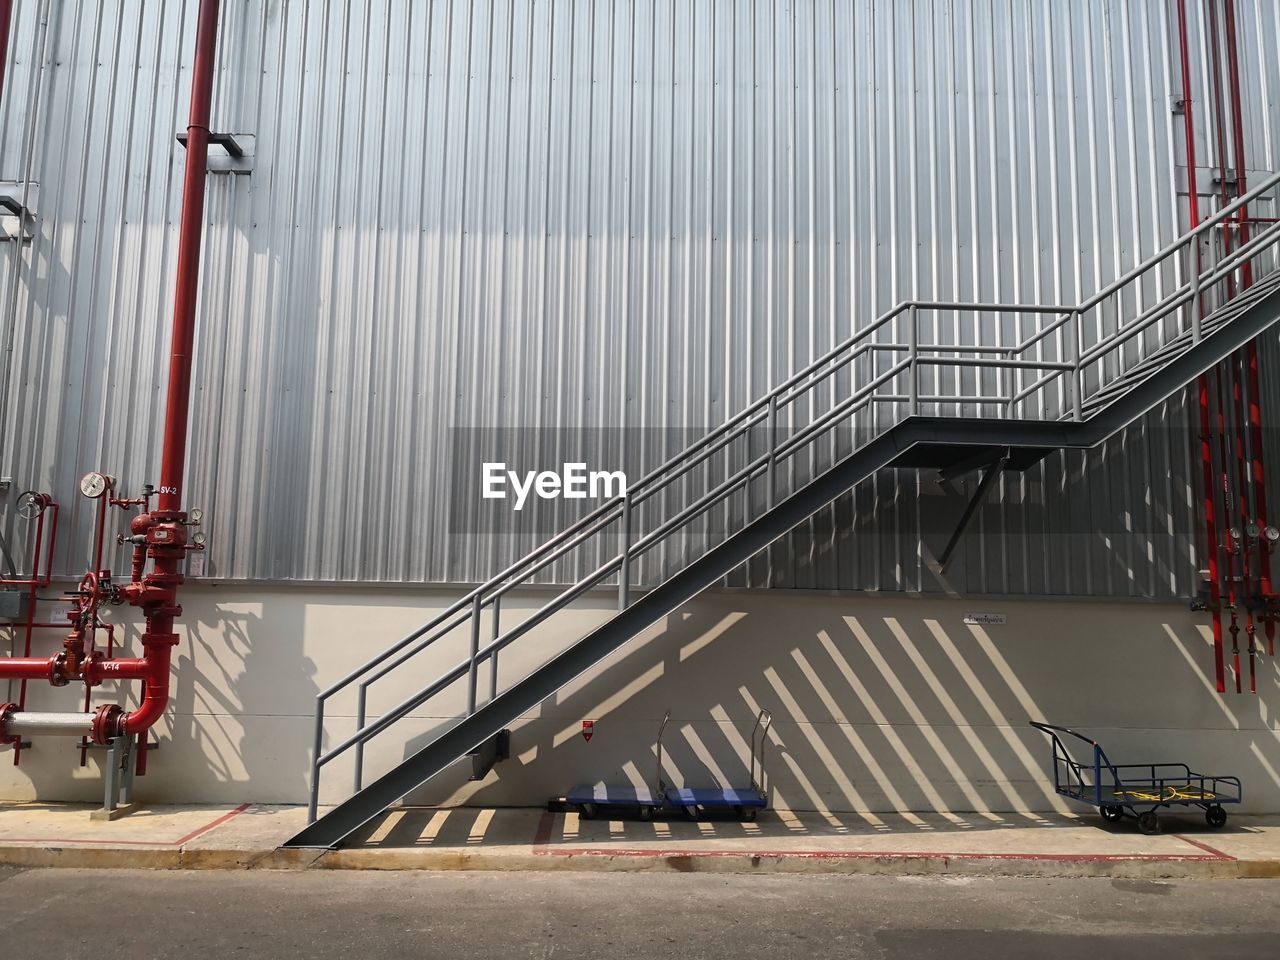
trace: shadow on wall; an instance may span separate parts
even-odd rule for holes
[[[1004,603],[1008,624],[985,627],[962,623],[966,607],[951,601],[848,599],[720,593],[693,602],[656,635],[606,662],[590,679],[572,684],[513,730],[512,757],[480,783],[467,783],[465,764],[408,796],[409,802],[537,805],[577,784],[645,785],[654,781],[654,739],[663,711],[673,710],[664,744],[666,781],[677,786],[747,785],[749,731],[760,706],[774,713],[768,762],[774,807],[821,812],[860,811],[990,812],[1068,810],[1052,790],[1048,742],[1026,722],[1037,718],[1081,729],[1100,740],[1115,762],[1183,761],[1202,772],[1242,776],[1248,811],[1280,810],[1280,742],[1274,717],[1280,687],[1274,663],[1259,661],[1259,697],[1218,696],[1207,679],[1209,649],[1200,626],[1181,608],[1144,604]],[[594,720],[592,740],[582,737],[582,719]],[[405,747],[406,756],[426,743],[425,734]]]
[[[305,604],[301,602],[222,602],[202,595],[188,606],[187,632],[176,651],[176,679],[170,713],[171,732],[146,779],[139,781],[139,796],[207,797],[212,801],[294,801],[306,795],[310,776],[309,753],[299,748],[310,726],[310,708],[319,689],[315,682],[316,666],[303,650]]]
[[[316,696],[315,665],[303,652],[305,601],[302,597],[272,601],[223,600],[216,589],[186,591],[170,686],[171,700],[165,715],[151,732],[158,749],[150,755],[146,776],[137,780],[135,793],[141,802],[295,802],[306,796],[310,770],[308,749],[311,710]],[[65,738],[38,737],[16,770],[9,766],[9,752],[0,755],[0,788],[8,798],[99,803],[102,799],[104,750],[90,749],[87,766],[80,767],[76,742]],[[34,683],[29,686],[29,708],[36,710],[80,710],[84,688],[73,685],[61,689]],[[141,684],[108,682],[95,689],[91,706],[118,702],[130,710],[139,702]],[[117,619],[118,655],[138,655],[139,621]],[[62,637],[55,631],[45,631],[35,652],[45,656]],[[134,611],[114,607],[117,617],[130,616]]]

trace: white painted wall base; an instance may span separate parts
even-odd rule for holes
[[[534,806],[580,782],[642,783],[653,778],[655,732],[664,710],[671,709],[666,777],[677,785],[740,784],[746,777],[746,738],[757,707],[768,706],[776,719],[768,758],[775,806],[795,809],[1004,811],[1060,809],[1051,787],[1048,744],[1026,721],[1042,718],[1096,735],[1117,762],[1184,760],[1197,770],[1242,776],[1248,812],[1280,812],[1280,672],[1271,660],[1258,661],[1258,696],[1214,693],[1206,619],[1177,604],[971,601],[807,595],[779,592],[710,592],[558,694],[513,728],[513,756],[481,783],[468,783],[466,763],[410,799],[437,802]],[[455,595],[433,590],[288,588],[199,585],[183,591],[184,635],[175,660],[174,704],[158,730],[161,742],[138,794],[151,802],[305,802],[316,692],[445,606]],[[45,738],[15,768],[0,759],[0,798],[93,801],[100,797],[100,772],[94,759],[82,770],[71,742]],[[601,595],[576,609],[574,629],[539,634],[503,655],[498,682],[507,684],[608,614],[612,597]],[[462,702],[460,686],[448,709],[413,716],[370,746],[366,782],[413,749]],[[460,659],[467,639],[457,635],[437,654],[373,688],[372,710],[386,709]],[[77,709],[78,690],[31,685],[33,709]],[[354,699],[337,699],[326,729],[330,744],[352,731]],[[351,768],[339,762],[325,772],[323,801],[334,802],[350,788]],[[963,624],[966,612],[1005,613],[1007,624],[982,627]],[[508,612],[542,603],[546,594],[529,594],[503,606]],[[590,743],[580,735],[583,718],[596,721]],[[41,647],[53,648],[59,638],[47,633]]]

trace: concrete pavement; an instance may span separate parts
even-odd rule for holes
[[[1164,817],[1165,833],[1145,837],[1131,820],[1110,828],[1089,814],[875,814],[766,812],[758,822],[663,820],[585,820],[572,813],[550,813],[539,809],[409,808],[391,810],[335,851],[286,851],[277,848],[306,821],[302,807],[264,805],[159,807],[141,809],[112,823],[91,820],[86,805],[0,804],[0,865],[143,868],[439,870],[708,872],[723,873],[831,873],[1208,878],[1280,877],[1280,818],[1233,817],[1225,830],[1211,831],[1199,817]]]
[[[231,957],[376,958],[606,958],[657,957],[684,960],[740,960],[745,957],[881,960],[981,957],[985,960],[1078,960],[1082,957],[1158,957],[1162,960],[1250,960],[1275,954],[1280,928],[1280,882],[1205,883],[1099,879],[723,876],[661,874],[641,876],[527,873],[193,871],[31,870],[0,875],[5,951],[14,957],[179,960]]]

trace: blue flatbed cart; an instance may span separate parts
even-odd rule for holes
[[[1223,805],[1241,803],[1242,789],[1239,777],[1201,775],[1182,763],[1113,764],[1096,741],[1074,730],[1032,720],[1031,725],[1051,738],[1053,752],[1054,783],[1057,794],[1097,807],[1104,821],[1115,824],[1127,815],[1135,817],[1142,833],[1157,834],[1161,828],[1156,810],[1177,807],[1197,807],[1203,810],[1207,825],[1215,829],[1224,827],[1228,817]],[[1074,738],[1091,748],[1088,761],[1076,760],[1062,738]]]
[[[742,822],[751,822],[756,819],[758,811],[767,807],[768,799],[764,769],[764,747],[771,720],[769,711],[761,709],[758,714],[752,732],[750,746],[750,786],[744,789],[715,787],[693,788],[666,788],[665,795],[666,803],[676,810],[683,809],[690,819],[695,819],[708,812],[732,810]]]
[[[582,818],[591,819],[603,814],[635,814],[642,820],[650,820],[655,812],[663,806],[665,785],[662,778],[662,737],[671,714],[668,710],[661,723],[656,741],[657,761],[655,780],[652,787],[592,785],[575,787],[568,791],[561,802],[565,808],[576,811]]]

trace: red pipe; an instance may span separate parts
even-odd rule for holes
[[[1243,116],[1234,0],[1224,0],[1224,20],[1228,66],[1229,101],[1232,109],[1232,129],[1234,146],[1237,196],[1243,196],[1247,191],[1247,167],[1245,159]],[[1239,210],[1239,242],[1242,247],[1249,242],[1249,232],[1247,222],[1247,208]],[[1247,259],[1242,266],[1242,286],[1247,289],[1252,285],[1252,264]]]
[[[50,680],[53,658],[12,657],[3,659],[0,663],[0,677],[8,679],[39,680]]]
[[[0,0],[0,100],[3,96],[4,80],[7,63],[7,55],[11,21],[13,0]]]
[[[122,592],[126,600],[143,610],[147,624],[142,638],[144,695],[142,705],[127,715],[116,705],[100,708],[94,736],[99,740],[146,731],[162,716],[168,700],[171,648],[179,641],[173,630],[175,618],[183,612],[175,594],[184,579],[180,569],[187,552],[186,513],[181,509],[190,399],[191,360],[197,311],[211,105],[219,18],[219,0],[199,0],[187,139],[168,388],[158,504],[154,514],[135,517],[131,527],[143,530],[152,569],[141,581],[128,584]],[[126,661],[104,661],[104,670],[112,666]]]
[[[200,0],[188,127],[168,389],[157,511],[148,518],[135,517],[134,527],[146,526],[145,537],[153,568],[141,581],[124,587],[125,598],[145,612],[146,629],[143,635],[144,695],[141,706],[124,716],[118,706],[100,708],[96,736],[133,735],[148,729],[162,716],[168,700],[171,649],[179,640],[173,631],[174,619],[183,611],[176,601],[177,588],[183,581],[181,564],[186,555],[186,514],[181,509],[190,399],[191,360],[197,311],[210,118],[219,18],[219,0]]]
[[[1251,456],[1251,475],[1254,497],[1254,508],[1258,525],[1265,532],[1268,522],[1258,356],[1256,341],[1251,341],[1246,348],[1246,378]],[[1235,6],[1235,0],[1226,0],[1225,7],[1229,77],[1239,194],[1247,193],[1243,110],[1241,91]],[[1259,542],[1259,576],[1261,597],[1264,611],[1269,605],[1273,591],[1269,550],[1264,542]],[[1275,218],[1249,218],[1247,209],[1242,208],[1239,213],[1241,244],[1249,241],[1248,223],[1253,222],[1277,222]],[[1275,656],[1276,623],[1271,616],[1264,616],[1268,655]],[[1252,284],[1251,265],[1245,263],[1243,278],[1246,288]]]
[[[1229,361],[1227,365],[1231,370],[1236,462],[1237,473],[1236,477],[1238,502],[1241,521],[1241,593],[1245,601],[1245,611],[1247,646],[1249,661],[1250,693],[1256,693],[1255,671],[1256,667],[1256,630],[1250,598],[1252,587],[1250,563],[1251,539],[1248,533],[1249,513],[1249,500],[1247,490],[1247,469],[1244,445],[1245,431],[1245,418],[1244,401],[1241,386],[1243,378],[1243,364],[1238,371],[1235,363]]]
[[[209,125],[219,12],[219,0],[200,0],[187,139],[181,223],[177,261],[176,293],[171,340],[171,352],[158,507],[159,514],[181,511],[189,409],[191,358],[196,318],[209,134]]]
[[[199,0],[177,260],[177,273],[158,509],[134,517],[130,528],[153,568],[144,575],[136,564],[133,581],[110,595],[140,608],[145,616],[142,658],[106,659],[97,654],[79,655],[85,629],[96,627],[96,605],[109,594],[99,579],[102,514],[94,550],[95,569],[84,579],[85,593],[77,597],[72,613],[73,627],[61,653],[46,660],[26,658],[0,659],[0,677],[44,678],[60,684],[78,676],[91,685],[110,678],[139,679],[145,683],[140,707],[127,714],[116,704],[99,707],[93,722],[93,740],[102,744],[116,737],[138,735],[159,720],[168,704],[171,649],[178,642],[173,623],[183,610],[177,602],[177,590],[184,580],[180,567],[187,553],[187,515],[182,509],[182,490],[190,398],[191,357],[196,319],[210,118],[220,0]],[[3,734],[3,720],[12,705],[0,706],[0,738]]]
[[[37,592],[34,582],[39,579],[39,570],[46,506],[42,505],[39,510],[35,540],[32,556],[32,577],[33,583],[27,598],[26,623],[24,633],[24,657],[30,657],[31,653],[34,624],[38,608]],[[28,684],[28,680],[24,678],[20,681],[17,707],[19,711],[25,710]],[[13,762],[14,766],[20,765],[23,743],[20,737],[14,745]]]
[[[1221,596],[1219,562],[1219,545],[1214,506],[1215,499],[1212,464],[1209,405],[1209,382],[1207,372],[1198,378],[1198,398],[1200,417],[1200,437],[1204,495],[1205,535],[1208,565],[1216,689],[1220,694],[1226,691],[1224,646],[1221,615]],[[1186,0],[1178,0],[1179,40],[1182,80],[1182,93],[1187,162],[1190,230],[1200,225],[1196,177],[1195,129],[1194,123],[1186,8]],[[1201,268],[1199,244],[1194,247],[1193,263],[1189,266],[1199,274]],[[1201,301],[1192,304],[1192,310],[1202,310]]]
[[[1210,1],[1208,8],[1213,67],[1211,74],[1213,97],[1213,108],[1212,115],[1215,128],[1219,170],[1221,174],[1219,191],[1221,206],[1226,207],[1230,202],[1226,177],[1227,168],[1226,137],[1223,118],[1223,85],[1221,63],[1221,46],[1216,5]],[[1224,255],[1230,255],[1233,248],[1230,230],[1224,230],[1222,234]],[[1233,274],[1228,274],[1225,279],[1228,300],[1234,298],[1236,294],[1235,283]]]
[[[1268,515],[1263,454],[1263,433],[1261,421],[1258,355],[1255,342],[1251,342],[1247,350],[1249,401],[1249,413],[1252,455],[1252,476],[1255,494],[1255,508],[1259,527],[1265,532],[1268,526]],[[1271,574],[1270,551],[1264,541],[1260,546],[1260,586],[1264,608],[1269,608],[1274,589]],[[1267,615],[1264,619],[1269,657],[1275,655],[1276,622],[1272,616]]]
[[[36,537],[33,558],[32,574],[30,578],[18,580],[5,578],[0,574],[0,585],[19,588],[24,587],[39,588],[48,587],[52,581],[53,554],[55,549],[59,514],[58,504],[48,494],[38,494],[39,502],[43,504],[37,519]],[[49,527],[49,537],[46,545],[43,546],[44,557],[44,574],[40,572],[40,556],[44,542],[45,520],[45,512],[51,513],[52,517]]]
[[[140,706],[118,722],[117,734],[131,736],[148,731],[162,716],[168,703],[170,666],[172,645],[148,647],[147,655],[141,662],[145,671],[141,678],[144,682],[143,700]]]
[[[1220,486],[1225,516],[1229,524],[1232,511],[1232,503],[1225,413],[1226,397],[1224,386],[1226,367],[1221,365],[1215,372],[1216,394],[1216,422],[1219,440],[1218,448],[1220,467]],[[1242,692],[1242,683],[1239,654],[1236,582],[1234,576],[1234,544],[1228,543],[1225,558],[1224,568],[1227,590],[1227,603],[1230,614],[1229,631],[1232,643],[1232,666],[1237,694]]]

